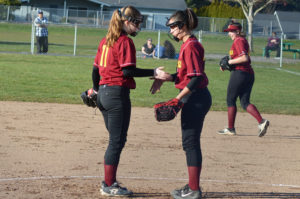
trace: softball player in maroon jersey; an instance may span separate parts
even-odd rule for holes
[[[111,196],[127,196],[132,194],[132,192],[119,185],[116,179],[116,175],[121,153],[126,142],[128,129],[130,121],[131,110],[130,89],[135,89],[136,85],[133,77],[142,77],[153,76],[156,78],[162,78],[165,73],[161,68],[154,69],[142,69],[136,68],[136,50],[132,39],[128,37],[128,34],[135,37],[144,18],[134,6],[127,6],[121,9],[115,10],[112,16],[106,37],[101,40],[98,49],[95,59],[92,75],[94,92],[98,92],[97,99],[97,105],[101,112],[104,118],[105,125],[109,133],[109,143],[104,156],[104,180],[102,183],[100,191],[102,195]]]
[[[263,119],[260,113],[254,105],[250,103],[250,98],[252,87],[254,83],[254,72],[251,66],[251,60],[249,54],[249,46],[247,41],[244,37],[244,35],[241,31],[242,27],[240,23],[232,22],[224,32],[228,32],[229,36],[233,41],[229,54],[231,59],[227,62],[231,65],[234,65],[234,68],[231,72],[230,78],[227,90],[228,121],[228,126],[229,127],[217,132],[220,134],[229,135],[236,135],[235,126],[235,121],[237,110],[236,101],[239,96],[242,108],[252,115],[259,123],[258,127],[259,129],[258,136],[261,137],[265,135],[267,131],[269,124],[269,120]]]
[[[200,138],[204,120],[206,115],[210,108],[212,103],[210,93],[207,87],[208,83],[208,79],[205,72],[204,48],[194,35],[191,32],[197,27],[198,23],[197,17],[191,9],[187,9],[183,11],[177,11],[171,16],[166,25],[170,28],[170,34],[178,41],[183,41],[180,51],[177,66],[177,73],[171,75],[170,74],[166,81],[175,81],[175,87],[179,89],[179,94],[173,100],[181,100],[184,104],[181,113],[181,121],[182,143],[183,149],[185,152],[189,178],[189,183],[183,187],[175,190],[171,192],[172,197],[176,199],[181,199],[185,198],[190,199],[197,199],[201,198],[200,182],[200,175],[202,163],[202,155],[200,142]],[[159,80],[155,80],[152,91],[153,94],[161,85],[163,81]]]

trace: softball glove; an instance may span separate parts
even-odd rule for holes
[[[156,120],[160,122],[161,121],[169,121],[175,118],[177,114],[181,109],[183,107],[183,103],[178,100],[179,99],[174,98],[166,102],[162,102],[154,105],[154,109],[155,115]]]
[[[223,71],[224,70],[229,70],[230,71],[234,68],[232,64],[231,66],[228,62],[229,60],[229,56],[226,56],[221,59],[219,64]]]
[[[83,103],[90,107],[96,108],[94,107],[98,106],[96,105],[97,97],[97,92],[91,88],[92,89],[85,90],[87,91],[82,92],[81,97],[83,101]]]

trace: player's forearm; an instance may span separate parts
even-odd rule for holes
[[[100,76],[99,72],[99,68],[94,66],[93,65],[92,77],[93,85],[93,89],[96,91],[100,90],[99,89]]]
[[[189,94],[194,91],[194,90],[198,88],[199,85],[202,80],[202,76],[195,76],[193,78],[192,76],[190,83],[189,81],[188,85],[175,97],[180,100],[186,95]]]
[[[247,55],[243,55],[239,57],[234,59],[229,60],[228,62],[231,66],[232,65],[248,62],[249,60],[249,56]]]
[[[123,75],[125,77],[149,77],[154,76],[154,69],[144,69],[136,68],[132,66],[130,66],[122,69]]]
[[[175,74],[171,74],[170,77],[165,81],[168,81],[175,82],[175,81],[177,77],[177,73],[173,73]]]
[[[188,87],[184,87],[184,89],[175,97],[179,100],[183,99],[182,98],[190,93],[191,93],[191,92]]]

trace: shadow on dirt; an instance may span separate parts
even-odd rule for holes
[[[137,193],[135,192],[133,196],[129,197],[132,198],[152,198],[163,199],[167,199],[171,198],[170,194],[168,193]]]
[[[265,192],[205,192],[207,193],[203,193],[202,196],[204,198],[276,198],[278,199],[283,198],[300,198],[300,193],[283,193]]]
[[[288,198],[295,198],[299,199],[300,197],[300,193],[283,193],[263,192],[204,192],[206,193],[202,193],[202,198],[246,198],[244,199],[258,198],[262,199],[267,198],[275,198],[279,199]],[[172,198],[169,193],[133,193],[135,194],[129,198],[148,198],[167,199]]]

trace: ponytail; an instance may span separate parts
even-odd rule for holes
[[[123,22],[121,17],[120,12],[119,10],[115,10],[113,13],[112,17],[110,21],[108,32],[106,36],[106,43],[107,47],[112,47],[115,42],[117,41],[121,34],[123,26]]]
[[[114,11],[112,17],[110,21],[108,32],[106,36],[106,43],[107,47],[112,47],[115,42],[117,41],[121,34],[123,30],[123,22],[127,20],[134,23],[142,23],[143,19],[143,17],[141,14],[135,7],[131,6],[126,6],[121,9],[118,9]]]
[[[193,29],[197,28],[198,24],[198,20],[197,16],[193,11],[192,9],[188,8],[184,11],[186,16],[185,19],[186,17],[185,21],[186,20],[185,22],[187,26],[187,29],[190,30],[195,30]]]

